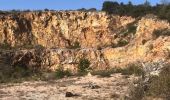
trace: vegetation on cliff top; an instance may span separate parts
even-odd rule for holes
[[[124,4],[123,2],[119,3],[115,1],[104,1],[101,11],[105,11],[109,14],[114,14],[122,16],[126,16],[139,17],[145,16],[147,14],[153,14],[158,16],[159,18],[168,20],[169,22],[170,20],[170,2],[167,0],[161,0],[162,2],[162,4],[159,4],[152,6],[149,1],[146,0],[143,4],[135,5],[133,5],[133,3],[129,1],[128,4]],[[17,14],[21,12],[31,12],[31,10],[18,10],[12,9],[14,10],[5,11],[1,11],[0,9],[0,14]],[[79,8],[81,9],[77,9],[77,11],[90,12],[88,11],[92,12],[99,11],[95,8],[91,8],[89,9],[83,8]],[[56,11],[54,10],[50,10],[46,8],[43,10],[34,10],[35,12],[50,11]]]
[[[147,14],[153,14],[158,16],[159,18],[168,20],[169,22],[170,20],[170,4],[167,3],[165,6],[164,2],[165,4],[165,1],[163,1],[163,4],[158,4],[154,6],[151,6],[149,2],[147,1],[143,4],[137,5],[133,5],[132,2],[127,3],[129,4],[120,3],[120,4],[117,2],[109,1],[105,1],[103,4],[102,11],[105,11],[110,14],[118,14],[116,15],[126,16],[139,17],[145,16]]]

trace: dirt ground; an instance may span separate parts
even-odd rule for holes
[[[138,78],[132,75],[130,76],[126,76],[119,74],[112,74],[111,77],[105,77],[93,76],[89,74],[90,75],[88,75],[84,77],[73,77],[65,78],[57,80],[49,81],[31,81],[20,83],[16,83],[0,84],[0,100],[118,100],[123,99],[123,100],[129,97],[130,90],[131,86],[133,86],[135,82]]]

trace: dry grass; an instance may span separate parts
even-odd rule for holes
[[[159,76],[155,77],[152,77],[150,81],[150,83],[148,87],[147,95],[156,97],[169,98],[170,98],[170,65],[166,65],[168,66],[165,66]]]
[[[144,75],[144,70],[143,72],[142,67],[136,64],[130,64],[125,68],[113,68],[108,70],[104,70],[96,71],[92,72],[92,75],[98,75],[102,77],[110,77],[111,74],[116,73],[121,73],[123,75],[132,75],[133,74],[137,76],[141,76]]]
[[[165,66],[160,73],[159,76],[151,76],[150,75],[149,80],[148,82],[144,82],[144,80],[140,80],[138,83],[138,85],[134,88],[131,89],[133,90],[131,94],[132,100],[136,100],[137,98],[141,98],[143,100],[143,99],[146,100],[143,98],[160,98],[164,100],[169,100],[170,96],[170,64],[169,64]]]

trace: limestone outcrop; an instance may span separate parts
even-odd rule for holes
[[[114,15],[109,15],[103,12],[90,12],[66,11],[60,12],[31,12],[15,14],[4,15],[0,15],[0,43],[4,45],[4,44],[8,44],[11,48],[15,48],[14,50],[4,51],[9,59],[10,64],[14,66],[25,66],[31,68],[38,68],[42,69],[55,70],[61,65],[65,68],[71,69],[72,71],[76,71],[78,63],[81,58],[86,58],[91,62],[90,67],[96,70],[108,69],[112,67],[125,67],[128,63],[145,62],[152,62],[161,60],[165,61],[169,61],[170,51],[170,33],[163,35],[155,36],[155,31],[160,30],[169,30],[170,26],[168,22],[151,17],[144,17],[139,20],[131,17],[126,16],[122,17]],[[38,45],[44,47],[40,49],[35,47]],[[32,46],[31,50],[26,48],[27,46]],[[131,28],[128,26],[132,26]],[[73,46],[77,45],[77,47]],[[20,48],[21,50],[17,49]]]
[[[0,43],[4,43],[4,42],[12,46],[12,47],[30,45],[41,45],[47,48],[66,48],[70,46],[74,45],[75,42],[78,42],[82,48],[88,48],[100,46],[106,46],[111,44],[113,39],[114,39],[114,30],[116,30],[120,27],[124,26],[128,23],[129,23],[135,20],[134,19],[130,17],[128,17],[110,16],[103,12],[95,13],[97,12],[84,12],[72,11],[68,12],[32,12],[15,14],[5,15],[6,16],[1,15],[0,22],[1,29],[0,30],[0,36],[1,40]]]

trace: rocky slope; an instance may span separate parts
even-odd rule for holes
[[[159,61],[160,60],[165,61],[169,61],[170,40],[169,33],[170,26],[168,22],[164,21],[158,19],[153,16],[146,16],[140,19],[136,19],[126,16],[122,17],[114,15],[108,15],[103,12],[92,12],[64,11],[62,12],[31,12],[15,14],[0,15],[0,42],[3,48],[4,46],[8,46],[13,49],[7,51],[1,50],[1,54],[7,57],[10,64],[14,66],[25,66],[31,68],[38,68],[45,69],[54,70],[58,68],[58,66],[62,66],[66,69],[71,69],[73,72],[77,70],[77,66],[81,58],[86,58],[91,62],[90,67],[96,70],[108,69],[114,67],[124,67],[130,63],[151,62]],[[157,30],[168,30],[167,34],[158,33],[159,37],[155,32]]]

